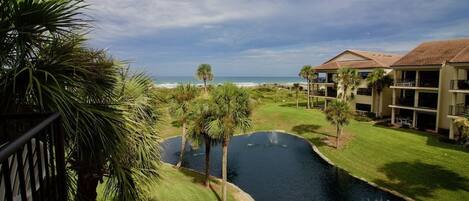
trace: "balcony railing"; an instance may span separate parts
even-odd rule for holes
[[[408,79],[399,79],[394,81],[394,86],[405,87],[423,87],[434,88],[438,88],[438,80],[417,80],[419,81]],[[439,78],[434,78],[437,79]]]
[[[26,201],[35,200],[67,200],[65,176],[64,141],[64,135],[61,128],[60,119],[58,114],[32,114],[24,115],[12,114],[14,115],[0,115],[0,200],[12,201],[21,200]]]
[[[311,93],[315,96],[325,96],[325,91],[323,90],[319,90],[321,91],[314,91]]]
[[[313,83],[327,83],[326,78],[317,78],[313,80]]]
[[[461,116],[469,116],[469,106],[467,106],[464,104],[458,104],[454,105],[451,105],[449,108],[449,113],[450,115]]]
[[[455,90],[469,90],[469,80],[451,80],[450,85],[450,89]]]
[[[437,78],[431,80],[427,79],[423,80],[419,80],[418,85],[418,87],[425,87],[432,88],[436,88],[440,87],[438,86],[439,80],[438,82],[438,77],[435,77]]]
[[[337,91],[335,90],[330,90],[330,88],[327,92],[327,97],[331,97],[336,98],[337,96]]]
[[[399,80],[394,80],[394,86],[407,87],[414,87],[416,86],[416,82],[415,80],[405,79],[397,79]]]
[[[398,101],[398,105],[404,106],[408,106],[413,107],[414,105],[414,99],[410,98],[399,98]]]

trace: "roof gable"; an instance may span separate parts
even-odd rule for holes
[[[469,47],[469,39],[454,39],[456,40],[432,41],[423,43],[418,46],[392,65],[393,67],[406,66],[422,66],[441,65],[445,62],[469,62],[469,50],[466,48]]]
[[[322,64],[315,69],[322,70],[333,70],[346,67],[351,68],[363,69],[376,68],[388,68],[394,62],[400,58],[400,55],[394,55],[380,52],[376,52],[356,50],[346,50]]]

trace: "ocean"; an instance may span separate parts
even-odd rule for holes
[[[245,87],[249,87],[256,86],[264,84],[282,84],[289,85],[295,83],[305,83],[305,81],[299,77],[295,76],[287,77],[277,77],[255,76],[216,76],[213,81],[210,81],[211,84],[220,84],[230,82],[239,86]],[[204,83],[198,80],[192,76],[158,76],[153,78],[157,86],[167,88],[173,88],[180,84],[190,84],[201,85]]]

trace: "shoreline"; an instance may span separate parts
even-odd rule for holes
[[[228,83],[232,83],[239,87],[248,88],[253,88],[263,86],[272,86],[285,87],[289,87],[293,86],[293,84],[297,83],[301,85],[302,86],[306,86],[307,82],[277,82],[279,83],[271,82],[273,83],[267,82],[260,83],[252,82],[225,82]],[[203,87],[203,83],[195,83],[197,84],[189,83],[163,83],[159,84],[154,82],[154,86],[158,88],[164,88],[169,89],[176,88],[178,85],[183,84],[189,84],[194,85],[198,87]],[[221,85],[224,83],[216,83],[214,84],[210,84],[212,85],[219,86],[217,85]]]

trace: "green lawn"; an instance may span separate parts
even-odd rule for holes
[[[150,195],[149,196],[150,200],[173,201],[208,201],[212,200],[215,201],[220,200],[219,195],[215,192],[220,192],[221,188],[217,181],[212,181],[212,188],[207,188],[202,184],[203,176],[197,173],[185,170],[179,170],[167,164],[162,164],[160,171],[161,177],[159,181],[155,181],[149,188]],[[234,201],[233,195],[231,194],[237,190],[228,187],[228,200]],[[101,185],[98,192],[102,192],[102,187]],[[104,200],[101,196],[98,200]]]
[[[345,133],[352,137],[344,148],[337,150],[324,144],[320,139],[326,136],[335,136],[335,129],[330,126],[322,112],[318,110],[304,110],[304,102],[302,108],[296,109],[292,93],[286,90],[264,91],[259,90],[253,93],[256,98],[260,100],[254,110],[253,117],[253,131],[266,130],[283,130],[300,135],[314,143],[322,153],[337,165],[353,174],[418,200],[469,200],[469,159],[469,152],[458,146],[439,142],[438,137],[431,134],[403,129],[397,129],[375,126],[370,123],[353,121],[345,129]],[[180,129],[172,127],[168,121],[162,128],[161,133],[163,137],[173,136],[180,133]]]
[[[324,114],[317,110],[295,109],[292,104],[278,103],[268,103],[257,107],[253,115],[254,123],[254,130],[272,130],[276,129],[283,130],[301,135],[316,144],[321,152],[339,166],[356,175],[367,179],[380,185],[397,191],[418,200],[469,200],[469,157],[469,153],[459,146],[439,142],[437,137],[426,133],[402,129],[395,129],[375,126],[370,123],[353,121],[344,131],[354,137],[348,142],[345,148],[337,150],[322,143],[320,139],[327,135],[334,135],[334,129],[326,122]]]

